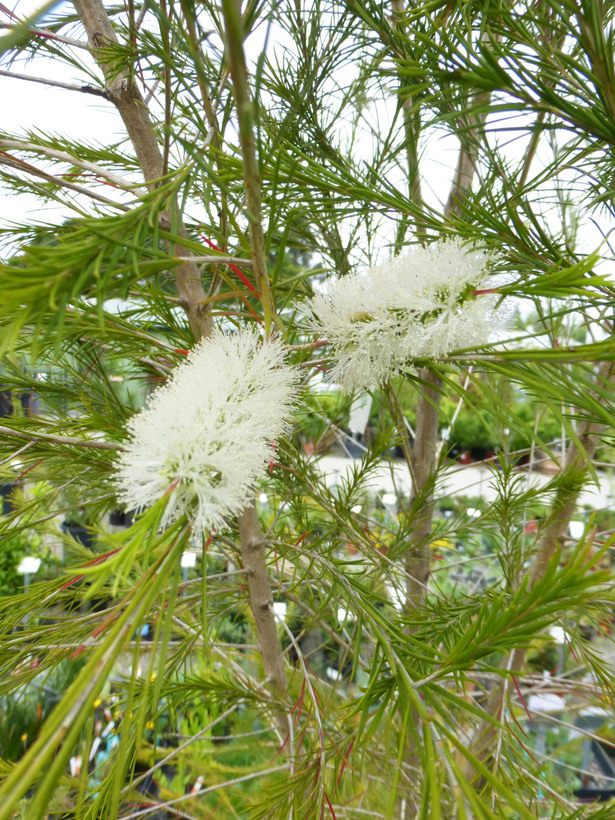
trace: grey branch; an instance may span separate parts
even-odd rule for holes
[[[93,173],[110,181],[115,185],[139,195],[146,194],[145,190],[103,167],[94,163],[83,160],[67,152],[54,149],[47,146],[15,139],[0,139],[0,149],[20,150],[49,157],[56,160],[68,163],[74,166]]]
[[[35,28],[30,30],[32,34],[37,35],[70,45],[77,49],[87,50],[87,45],[78,39],[68,37],[56,33],[47,29],[41,29]],[[21,23],[13,24],[4,22],[0,24],[0,28],[14,29]]]
[[[85,187],[48,173],[18,158],[0,154],[0,165],[4,165],[21,171],[31,176],[35,176],[60,187],[68,189],[92,199],[123,210],[128,210],[127,206],[124,205],[95,192]]]
[[[0,76],[4,76],[25,81],[38,83],[53,87],[57,87],[67,90],[81,92],[109,99],[108,93],[104,89],[100,89],[89,85],[81,85],[71,84],[55,80],[18,73],[5,70],[0,70]]]
[[[179,257],[193,263],[204,264],[215,264],[217,263],[232,264],[247,266],[252,266],[252,260],[223,255],[205,255],[207,256]]]
[[[61,436],[46,433],[38,432],[27,433],[22,431],[18,431],[8,427],[0,426],[0,436],[5,436],[33,442],[46,442],[69,446],[73,446],[85,448],[107,450],[118,450],[122,449],[121,445],[117,443]]]

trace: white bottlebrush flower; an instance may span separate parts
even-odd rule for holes
[[[500,312],[495,310],[498,294],[478,294],[474,292],[489,288],[487,270],[488,256],[484,252],[463,248],[460,240],[453,239],[415,248],[365,273],[357,273],[329,282],[326,292],[313,297],[310,305],[314,316],[313,328],[333,346],[335,365],[330,376],[348,389],[365,388],[382,383],[405,368],[410,360],[418,358],[438,358],[453,351],[486,343],[490,335],[502,320]]]
[[[224,516],[237,514],[249,503],[254,485],[272,459],[275,441],[286,429],[293,402],[296,378],[293,370],[285,364],[283,347],[279,341],[261,342],[252,332],[246,331],[228,335],[218,331],[198,344],[165,385],[157,390],[146,408],[129,421],[130,439],[120,459],[116,481],[121,499],[129,509],[141,510],[152,505],[166,493],[170,494],[163,525],[187,512],[196,533],[224,527]]]

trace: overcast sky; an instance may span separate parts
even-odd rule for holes
[[[3,132],[18,136],[30,129],[39,129],[47,133],[68,135],[74,140],[98,141],[102,143],[113,142],[123,135],[122,123],[113,106],[92,96],[0,76],[0,97],[3,102],[3,113],[0,123]],[[435,205],[446,198],[451,172],[449,165],[455,161],[456,139],[441,139],[425,160],[425,196]],[[61,207],[53,204],[41,205],[34,197],[26,195],[10,196],[5,193],[0,199],[0,223],[4,225],[12,221],[34,220],[57,221],[69,215]],[[13,64],[12,71],[72,83],[83,83],[83,77],[59,61],[38,58],[31,62],[20,61]],[[21,0],[11,8],[22,18],[31,15],[41,4],[35,0]],[[255,56],[259,53],[265,39],[265,30],[263,26],[249,39],[249,48]],[[269,46],[274,47],[279,41],[279,37],[269,36]],[[375,121],[384,115],[380,106],[374,113]],[[36,160],[40,168],[43,161]]]
[[[23,134],[29,129],[39,129],[47,133],[68,135],[71,139],[106,144],[113,142],[124,135],[121,120],[111,104],[92,96],[0,76],[0,97],[2,104],[1,131],[15,135]],[[446,200],[458,144],[455,137],[438,132],[429,140],[422,163],[424,196],[430,205],[439,206]],[[53,204],[42,204],[30,195],[10,196],[5,192],[0,198],[0,225],[5,227],[12,222],[36,221],[59,222],[69,216],[69,210]],[[64,64],[47,59],[38,58],[32,62],[19,61],[13,64],[12,70],[31,75],[36,75],[72,83],[83,83],[83,76]],[[584,251],[596,250],[601,241],[600,234],[587,218],[582,233]],[[11,8],[21,17],[27,17],[40,7],[40,0],[21,0]],[[259,53],[265,39],[265,30],[263,25],[249,40],[249,49],[254,56]],[[381,126],[387,111],[383,105],[375,103],[373,115],[376,123]],[[512,156],[522,151],[526,140],[513,141],[508,150]],[[545,153],[537,159],[537,164],[549,160]],[[269,37],[269,46],[276,47],[276,37]],[[0,20],[9,18],[0,12]],[[507,134],[506,139],[514,138],[515,134]],[[78,57],[88,57],[81,50]],[[37,160],[39,166],[44,167],[44,162]],[[79,36],[76,29],[71,35]]]

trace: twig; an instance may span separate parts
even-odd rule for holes
[[[20,140],[8,139],[0,139],[0,149],[21,150],[47,156],[60,161],[64,161],[74,166],[91,172],[107,180],[120,187],[141,196],[147,192],[143,189],[101,166],[81,159],[64,151],[60,151],[46,146]]]
[[[109,99],[106,91],[89,85],[79,85],[67,83],[42,77],[38,77],[0,69],[0,76],[3,76],[20,80],[25,81],[38,83],[67,90],[89,94]]]
[[[238,258],[233,256],[219,255],[204,255],[206,256],[183,257],[189,262],[203,264],[214,264],[218,263],[242,265],[247,266],[252,266],[254,261],[250,259]]]
[[[25,161],[4,152],[0,150],[0,164],[17,169],[23,172],[43,179],[60,187],[75,191],[77,193],[103,203],[120,209],[125,211],[129,210],[126,206],[80,185],[70,182],[62,177],[59,177],[48,173]]]
[[[0,467],[9,462],[10,462],[18,456],[27,450],[36,443],[34,440],[29,440],[25,445],[14,452],[9,456],[1,461],[0,462]]]
[[[538,778],[529,771],[525,771],[523,774],[538,784],[538,791],[543,790],[547,792],[557,799],[557,801],[566,806],[570,810],[576,813],[579,811],[578,804],[572,802],[564,797],[561,793],[556,791],[547,784],[544,778]]]
[[[302,609],[313,619],[313,624],[317,624],[318,628],[324,632],[347,653],[353,652],[355,648],[341,637],[338,633],[326,624],[324,620],[318,618],[315,612],[303,601],[299,598],[286,590],[286,589],[280,582],[280,588],[283,592],[286,598]],[[370,666],[359,654],[358,663],[363,669],[369,670]]]
[[[420,114],[420,96],[405,93],[401,93],[407,81],[399,70],[400,97],[404,116],[404,125],[409,199],[414,205],[417,211],[415,218],[418,237],[424,238],[425,234],[423,214],[424,206],[421,188],[419,153],[419,140],[421,127]],[[393,18],[393,27],[397,26],[406,14],[406,0],[392,0]]]
[[[79,40],[61,35],[46,29],[33,28],[29,30],[31,34],[54,40],[54,41],[61,42],[79,49],[88,50],[88,45]],[[0,28],[15,29],[21,23],[15,24],[11,24],[4,22],[0,23]]]
[[[15,430],[11,428],[0,426],[0,435],[26,440],[31,442],[46,441],[56,444],[94,449],[111,450],[118,450],[123,449],[121,445],[116,443],[92,440],[74,438],[39,432],[31,434]]]
[[[278,618],[279,622],[282,626],[295,650],[298,659],[303,671],[305,681],[309,690],[314,708],[314,715],[318,726],[320,749],[320,770],[324,773],[326,764],[324,742],[324,734],[321,720],[319,712],[319,702],[315,695],[311,680],[308,672],[302,652],[295,638],[283,618]],[[292,720],[289,714],[289,723],[291,735],[290,739],[292,740]],[[291,748],[291,755],[294,750]]]
[[[166,367],[148,357],[138,356],[140,357],[135,357],[135,360],[156,371],[162,378],[166,379],[168,376],[171,369],[170,367]],[[95,344],[99,349],[107,351],[110,350],[115,350],[112,346],[101,342],[95,342]],[[91,340],[84,337],[81,338],[85,342],[91,343]]]
[[[454,177],[445,209],[445,214],[448,218],[462,215],[466,199],[471,191],[473,180],[476,170],[480,146],[484,136],[484,124],[487,117],[487,106],[491,98],[491,91],[483,91],[473,95],[470,106],[481,109],[479,113],[468,113],[466,129],[462,120],[458,123],[460,134],[459,138],[461,143]],[[489,44],[489,38],[500,39],[498,34],[494,36],[492,32],[483,34],[482,41]]]
[[[197,799],[207,794],[221,789],[230,787],[249,780],[270,775],[282,771],[287,770],[287,766],[278,766],[264,770],[248,774],[225,782],[201,789],[198,792],[186,794],[168,801],[160,802],[156,803],[149,807],[127,815],[120,816],[117,820],[133,820],[160,809],[175,805],[183,801],[191,799]]]
[[[149,769],[127,785],[121,790],[120,794],[124,794],[132,789],[137,785],[163,766],[170,760],[201,737],[219,723],[235,711],[239,706],[241,702],[237,702],[205,727],[189,737],[184,743],[175,748],[165,757],[156,763]]]
[[[265,542],[260,527],[254,500],[237,518],[243,567],[248,570],[247,581],[251,607],[256,625],[258,641],[262,656],[266,679],[274,685],[280,696],[285,694],[287,687],[286,671],[273,608],[273,597],[265,559]],[[287,716],[281,711],[275,716],[282,739],[286,736],[287,726]]]
[[[494,772],[499,766],[499,762],[503,740],[504,730],[504,723],[501,719],[501,724],[497,729],[497,738],[496,747],[494,755]],[[503,716],[510,682],[510,678],[506,677],[502,685],[501,696],[500,715]],[[506,667],[506,671],[510,674],[517,650],[513,649],[510,653]],[[492,812],[495,808],[495,792],[492,795]]]

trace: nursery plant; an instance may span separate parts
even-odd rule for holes
[[[0,426],[0,457],[24,483],[44,480],[49,491],[28,503],[29,528],[72,496],[96,532],[96,547],[59,577],[5,598],[0,613],[0,684],[3,698],[14,698],[68,661],[82,665],[21,755],[0,768],[0,818],[44,818],[62,795],[63,817],[308,818],[610,818],[613,807],[580,803],[574,793],[582,732],[559,769],[525,730],[535,693],[559,694],[566,706],[552,719],[572,726],[579,711],[592,706],[612,725],[613,658],[586,639],[588,623],[608,637],[615,598],[610,569],[612,534],[588,514],[581,538],[568,530],[583,490],[601,483],[602,447],[611,447],[615,392],[612,263],[615,96],[612,0],[487,2],[332,0],[190,2],[76,0],[32,9],[2,7],[2,86],[37,83],[86,123],[90,106],[104,107],[116,124],[116,141],[83,138],[43,128],[0,134],[0,177],[5,195],[35,195],[43,210],[2,227],[0,338],[3,390],[38,395],[44,413],[5,415]],[[464,468],[447,457],[465,417],[493,446],[486,479],[495,498],[471,515],[458,504],[435,514],[445,472]],[[364,453],[332,482],[317,446],[309,453],[302,436],[343,435],[351,400],[367,392],[378,402]],[[95,769],[101,733],[94,705],[111,691],[118,716],[105,765]],[[564,637],[564,664],[536,675],[531,650],[555,630]],[[398,491],[395,503],[374,500],[374,480],[385,471]],[[0,549],[9,549],[21,521],[15,512],[0,520]],[[104,521],[110,510],[132,513],[130,526],[111,532]],[[143,409],[110,376],[128,379],[148,398]],[[537,484],[534,468],[542,456],[556,464],[556,474]],[[494,582],[451,583],[460,565]],[[197,572],[183,573],[184,554],[197,552]],[[328,386],[349,401],[318,400]],[[75,756],[91,763],[70,772]]]

